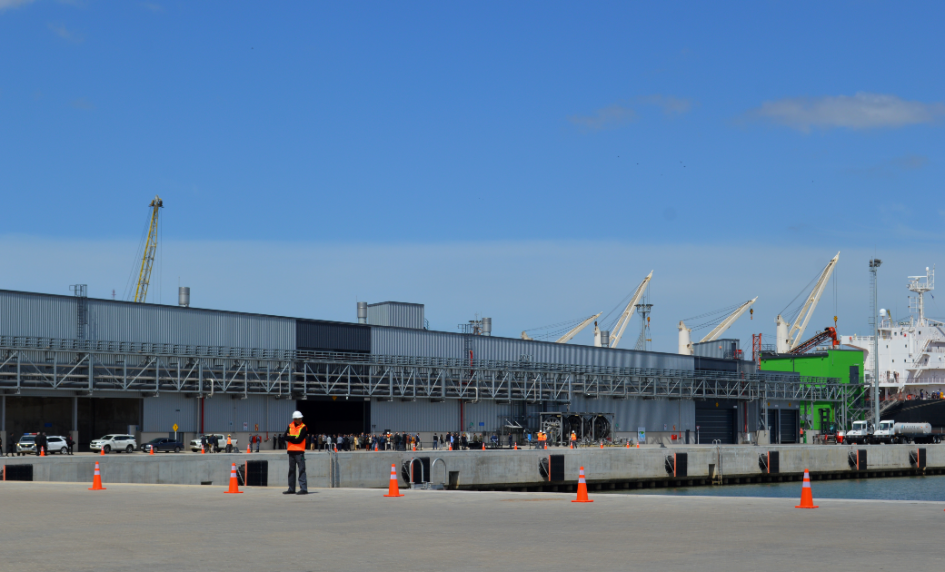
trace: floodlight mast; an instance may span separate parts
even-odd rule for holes
[[[878,269],[881,265],[882,261],[874,258],[869,261],[869,269],[872,276],[873,316],[873,388],[872,396],[873,404],[873,417],[874,427],[878,429],[879,423],[879,361],[878,357],[879,341],[878,297],[878,288],[877,273]]]

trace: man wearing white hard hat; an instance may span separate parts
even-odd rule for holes
[[[303,416],[301,412],[295,411],[292,416],[292,421],[289,425],[284,436],[289,460],[288,483],[289,489],[282,494],[289,494],[308,495],[307,480],[304,454],[308,431],[302,420]],[[296,468],[298,468],[298,492],[296,492]]]

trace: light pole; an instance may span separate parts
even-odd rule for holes
[[[877,271],[881,264],[881,260],[873,258],[869,262],[869,267],[871,275],[872,289],[873,350],[873,390],[872,394],[874,430],[879,426],[879,389],[878,385],[879,379],[879,362],[878,358],[879,340],[878,299],[878,282]]]

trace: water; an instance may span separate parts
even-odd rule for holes
[[[934,476],[917,476],[885,478],[851,479],[820,481],[811,481],[814,498],[889,500],[945,501],[945,474]],[[800,498],[802,484],[800,481],[781,483],[767,483],[736,485],[642,489],[615,491],[615,494],[641,494],[707,496]]]

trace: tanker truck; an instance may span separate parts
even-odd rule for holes
[[[932,435],[932,428],[930,423],[900,423],[890,420],[881,420],[878,428],[870,437],[870,442],[879,444],[934,443],[940,442],[940,435]]]

